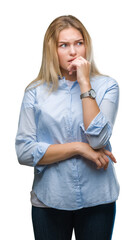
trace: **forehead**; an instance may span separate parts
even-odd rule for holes
[[[60,31],[58,39],[58,41],[65,41],[69,42],[70,41],[74,41],[78,39],[83,39],[83,37],[80,31],[75,28],[71,27],[70,28],[66,28]]]

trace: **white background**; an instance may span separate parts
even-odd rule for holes
[[[119,109],[111,141],[114,154],[117,160],[116,171],[121,188],[119,200],[117,202],[117,213],[113,236],[113,240],[120,240],[135,239],[134,223],[135,207],[135,176],[134,172],[135,164],[134,148],[135,122],[134,106],[133,106],[135,95],[135,76],[134,72],[135,58],[135,45],[134,24],[135,20],[134,7],[134,1],[110,0],[76,1],[71,0],[65,1],[59,0],[55,1],[31,0],[25,0],[21,1],[17,0],[4,0],[0,7],[0,72],[0,90],[0,116],[1,151],[0,158],[1,163],[0,186],[0,210],[1,226],[0,239],[5,240],[11,239],[18,240],[30,240],[34,239],[31,220],[31,214],[30,193],[33,177],[33,169],[29,167],[19,165],[16,156],[14,145],[18,122],[20,107],[25,87],[37,76],[41,63],[43,39],[46,29],[53,19],[61,15],[68,14],[74,15],[81,20],[88,30],[92,38],[94,51],[95,61],[100,71],[114,78],[118,81],[120,88],[120,100]]]

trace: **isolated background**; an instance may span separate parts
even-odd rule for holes
[[[118,81],[120,88],[120,100],[119,109],[111,141],[114,154],[117,160],[116,169],[117,175],[121,188],[119,200],[117,202],[117,213],[113,236],[113,240],[118,240],[135,239],[134,223],[135,207],[135,189],[134,185],[135,181],[135,176],[134,172],[135,164],[134,144],[135,126],[134,101],[135,95],[135,76],[134,72],[135,58],[135,43],[134,24],[135,20],[134,7],[134,1],[130,0],[126,1],[118,0],[90,0],[76,1],[71,0],[65,1],[59,0],[55,1],[31,0],[11,0],[13,1],[6,0],[0,3],[0,79],[0,136],[1,145],[0,159],[1,163],[0,184],[0,210],[1,226],[0,239],[5,240],[11,239],[18,240],[34,240],[31,219],[31,214],[30,193],[33,177],[33,168],[19,165],[17,161],[14,145],[21,103],[25,88],[38,74],[41,62],[43,40],[46,29],[53,19],[61,15],[68,14],[74,15],[81,20],[88,30],[92,38],[94,51],[95,61],[100,71],[114,78]],[[75,239],[73,234],[73,240]]]

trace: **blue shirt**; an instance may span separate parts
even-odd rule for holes
[[[78,155],[66,160],[42,166],[36,165],[45,153],[48,147],[52,144],[59,144],[71,142],[87,142],[95,149],[105,146],[105,148],[111,151],[110,139],[118,107],[119,95],[119,88],[117,82],[112,78],[104,76],[91,77],[91,83],[92,87],[96,92],[96,101],[100,108],[100,111],[85,131],[83,121],[82,102],[80,98],[80,88],[78,83],[76,80],[70,88],[65,78],[59,80],[59,85],[58,90],[49,94],[46,83],[40,85],[34,88],[30,88],[24,93],[24,97],[22,103],[16,139],[16,150],[18,159],[21,165],[22,164],[34,167],[34,178],[32,190],[36,195],[40,202],[50,207],[66,210],[76,210],[84,207],[88,207],[115,201],[118,197],[119,193],[119,184],[116,176],[113,162],[110,160],[107,170],[102,169],[98,170],[93,162]]]

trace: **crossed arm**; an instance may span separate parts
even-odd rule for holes
[[[110,138],[117,110],[117,106],[114,102],[110,101],[110,97],[103,100],[99,108],[95,100],[88,98],[82,100],[83,114],[83,122],[82,127],[87,137],[88,143],[80,142],[74,142],[62,144],[56,144],[52,145],[45,143],[40,142],[36,142],[36,137],[35,132],[36,126],[34,120],[34,114],[33,107],[35,96],[35,90],[31,90],[26,93],[20,117],[19,126],[17,135],[16,140],[16,149],[19,162],[24,165],[33,166],[43,166],[68,159],[76,155],[79,155],[96,163],[97,168],[102,168],[107,169],[109,161],[108,155],[114,163],[116,161],[112,153],[104,149],[107,143]],[[82,93],[89,90],[92,86],[86,83],[83,77],[83,85],[80,84],[80,88]],[[113,93],[111,87],[111,96],[117,95],[117,86],[115,86]],[[92,133],[94,127],[96,130],[96,135]],[[86,73],[86,69],[84,68],[84,69]]]
[[[96,163],[98,169],[101,168],[107,169],[109,161],[108,155],[115,164],[116,160],[112,153],[104,149],[105,145],[109,139],[111,134],[107,132],[109,131],[107,123],[100,133],[96,136],[92,136],[88,134],[88,143],[80,142],[75,142],[63,144],[51,145],[47,150],[45,154],[39,162],[38,164],[50,164],[55,162],[64,160],[74,156],[75,155],[79,155],[92,161]],[[90,69],[90,64],[85,58],[79,57],[70,64],[68,68],[69,73],[71,76],[75,68],[77,75],[77,80],[79,84],[81,92],[82,93],[89,91],[91,88],[89,77]],[[83,119],[84,127],[84,131],[86,131],[90,124],[96,116],[100,113],[100,109],[95,99],[87,98],[82,99]],[[101,104],[101,108],[104,112],[105,108],[107,112],[105,114],[108,119],[107,119],[110,124],[112,128],[113,126],[117,110],[113,103],[110,102],[103,99],[103,103]],[[95,147],[98,150],[94,150]]]
[[[108,140],[107,138],[109,137],[108,132],[108,128],[105,126],[98,136],[89,136],[89,140],[90,144],[89,143],[79,142],[74,142],[62,144],[58,144],[50,145],[42,158],[38,163],[38,165],[43,165],[50,164],[68,159],[76,155],[80,155],[83,157],[92,161],[97,165],[97,169],[98,169],[102,168],[107,169],[109,161],[108,156],[109,156],[111,160],[115,163],[116,163],[116,159],[115,158],[111,152],[104,149],[106,141]],[[116,113],[117,110],[114,103],[112,103],[107,100],[103,100],[102,105],[101,103],[100,110],[102,111],[112,127],[113,127],[114,121],[115,121]],[[96,149],[93,148],[96,146]]]

